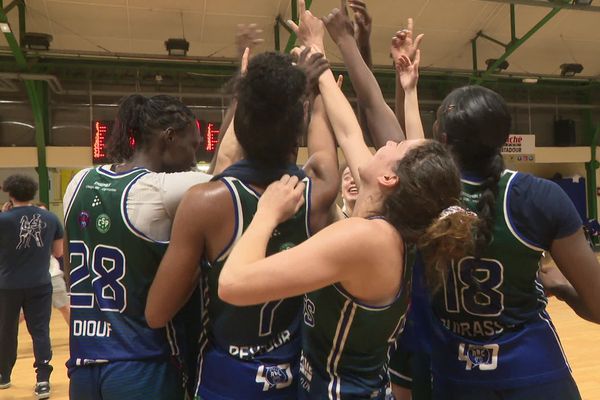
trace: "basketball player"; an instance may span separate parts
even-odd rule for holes
[[[365,144],[360,127],[350,105],[338,88],[330,71],[320,77],[319,85],[331,123],[351,169],[359,179],[360,190],[353,217],[333,224],[305,242],[283,252],[268,256],[267,244],[275,229],[303,206],[305,186],[295,177],[286,176],[269,187],[260,200],[254,219],[234,247],[226,262],[219,281],[219,295],[224,300],[242,307],[306,293],[304,301],[304,330],[299,399],[349,399],[360,398],[383,399],[386,393],[388,352],[403,324],[403,319],[408,303],[412,248],[417,242],[446,258],[448,250],[457,255],[469,247],[470,226],[476,218],[455,205],[460,191],[459,173],[450,156],[438,142],[420,140],[406,141],[398,145],[391,142],[373,156]],[[320,21],[302,9],[299,36],[318,29]],[[430,240],[432,234],[436,234],[437,240]]]
[[[478,229],[477,247],[471,256],[454,260],[441,288],[431,290],[434,315],[434,332],[431,352],[434,389],[434,399],[453,399],[581,399],[551,320],[545,309],[547,300],[537,278],[542,251],[549,251],[559,268],[576,290],[562,296],[578,313],[595,322],[600,321],[600,306],[594,297],[600,288],[599,265],[584,236],[581,221],[571,201],[561,189],[552,182],[505,169],[500,151],[508,136],[511,125],[511,116],[504,100],[493,91],[477,86],[458,88],[442,102],[434,128],[435,136],[449,147],[463,172],[463,201],[478,214],[483,222]]]
[[[184,395],[184,370],[179,365],[185,349],[180,335],[181,321],[177,318],[164,329],[152,329],[145,323],[144,312],[147,292],[169,241],[172,217],[184,192],[194,184],[208,181],[211,176],[197,172],[186,172],[196,165],[195,154],[200,138],[193,113],[177,99],[167,96],[146,97],[132,94],[121,102],[109,145],[111,157],[122,162],[83,170],[74,177],[66,191],[64,199],[66,224],[69,243],[71,303],[70,358],[67,363],[70,379],[70,397],[77,400],[96,399],[108,400],[135,399],[182,399]]]
[[[236,97],[237,107],[234,119],[235,134],[244,154],[244,159],[227,169],[211,183],[195,187],[186,194],[177,212],[173,228],[172,239],[149,294],[146,313],[149,324],[155,327],[163,326],[181,307],[197,281],[201,264],[204,304],[202,318],[205,324],[205,335],[201,341],[200,368],[196,395],[204,399],[296,399],[300,351],[300,319],[302,298],[297,296],[249,307],[236,307],[219,300],[217,283],[223,266],[233,245],[249,225],[262,192],[266,186],[286,173],[295,175],[305,182],[305,206],[289,221],[279,226],[269,245],[269,254],[293,247],[327,224],[330,208],[336,197],[338,185],[337,156],[334,139],[329,130],[322,102],[316,98],[308,134],[309,160],[302,171],[295,164],[298,138],[306,131],[309,105],[306,96],[307,81],[316,84],[307,75],[316,77],[328,67],[321,55],[308,58],[307,73],[293,64],[289,56],[273,53],[256,55],[250,62],[246,75],[241,79]]]

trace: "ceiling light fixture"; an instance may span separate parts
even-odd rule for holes
[[[10,33],[12,32],[9,24],[7,23],[0,23],[0,30],[4,33]]]
[[[53,39],[52,35],[44,33],[26,32],[23,39],[23,44],[28,48],[34,50],[48,50]]]
[[[538,82],[538,78],[536,77],[527,77],[522,79],[522,82],[526,84],[537,84]]]
[[[186,39],[182,38],[171,38],[165,41],[165,46],[170,56],[186,56],[189,49],[189,43]]]
[[[566,77],[572,77],[582,72],[584,68],[583,68],[582,64],[576,63],[565,63],[560,66],[561,72],[561,76]]]
[[[509,65],[508,61],[504,60],[496,67],[497,68],[495,69],[500,71],[508,69]],[[490,59],[486,60],[487,69],[489,70],[497,61],[497,59]]]

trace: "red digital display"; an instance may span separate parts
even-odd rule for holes
[[[218,125],[214,123],[210,122],[206,124],[205,135],[205,150],[208,152],[215,152],[219,139],[220,130],[218,129]]]
[[[110,131],[111,125],[110,121],[94,121],[92,128],[92,148],[93,164],[99,164],[109,162],[106,150],[106,145]]]

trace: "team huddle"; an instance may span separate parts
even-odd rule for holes
[[[199,137],[193,113],[175,97],[130,95],[121,102],[109,148],[116,163],[83,170],[74,177],[64,195],[66,259],[70,280],[70,398],[77,400],[164,399],[410,399],[580,399],[579,394],[546,308],[548,292],[559,297],[590,321],[600,322],[598,262],[583,236],[581,220],[567,195],[551,182],[505,169],[500,151],[511,130],[511,115],[501,95],[477,85],[453,90],[439,106],[433,139],[424,139],[417,92],[422,34],[414,37],[412,23],[394,35],[390,49],[397,76],[397,110],[389,109],[370,69],[368,37],[371,22],[363,0],[348,0],[356,21],[352,23],[345,3],[320,20],[307,11],[300,0],[300,24],[289,23],[301,45],[290,54],[244,54],[233,100],[223,124],[220,147],[208,174],[194,170]],[[339,48],[357,97],[358,119],[330,69],[323,42],[326,31]],[[342,151],[357,193],[348,216],[337,211],[335,202],[340,187],[338,145]],[[307,134],[308,159],[301,169],[296,163],[300,136]],[[542,252],[550,252],[560,270],[539,270]],[[366,131],[377,149],[373,154],[363,139]]]

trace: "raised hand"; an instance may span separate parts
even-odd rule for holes
[[[407,28],[397,32],[392,39],[391,54],[395,64],[401,56],[406,56],[412,61],[414,61],[417,51],[424,36],[424,34],[420,34],[415,38],[413,40],[413,35],[414,23],[412,18],[408,18]]]
[[[260,218],[268,220],[277,225],[290,219],[299,209],[304,203],[304,198],[303,193],[306,185],[295,176],[285,175],[281,176],[280,180],[271,183],[260,197],[255,218]]]
[[[243,52],[241,60],[241,64],[240,71],[241,76],[245,76],[246,75],[249,61],[250,48],[246,47]]]
[[[306,47],[298,54],[299,49],[294,52],[298,57],[297,66],[304,70],[307,77],[307,88],[309,92],[317,91],[318,87],[318,81],[321,74],[328,70],[330,67],[328,62],[323,53],[315,52],[313,49]]]
[[[309,10],[306,10],[305,0],[298,0],[299,14],[299,26],[294,21],[290,20],[287,21],[288,26],[294,31],[302,45],[312,48],[316,51],[324,53],[324,43],[323,43],[325,28],[324,30],[323,22],[312,14]]]
[[[415,89],[417,85],[419,76],[420,50],[417,50],[414,61],[411,61],[406,55],[402,55],[396,60],[395,65],[400,77],[400,81],[403,88],[405,92],[407,92]]]
[[[350,38],[354,40],[354,28],[348,14],[345,0],[342,0],[341,5],[341,9],[335,8],[326,16],[322,18],[329,33],[334,42],[339,45],[339,43],[346,39]]]
[[[244,52],[246,48],[252,49],[259,44],[263,43],[264,41],[261,37],[263,31],[255,24],[238,24],[235,39],[235,41],[238,52],[240,58]]]
[[[353,10],[355,23],[354,28],[354,33],[356,41],[360,45],[368,45],[372,27],[372,19],[367,10],[367,6],[364,0],[349,0],[348,6]]]

